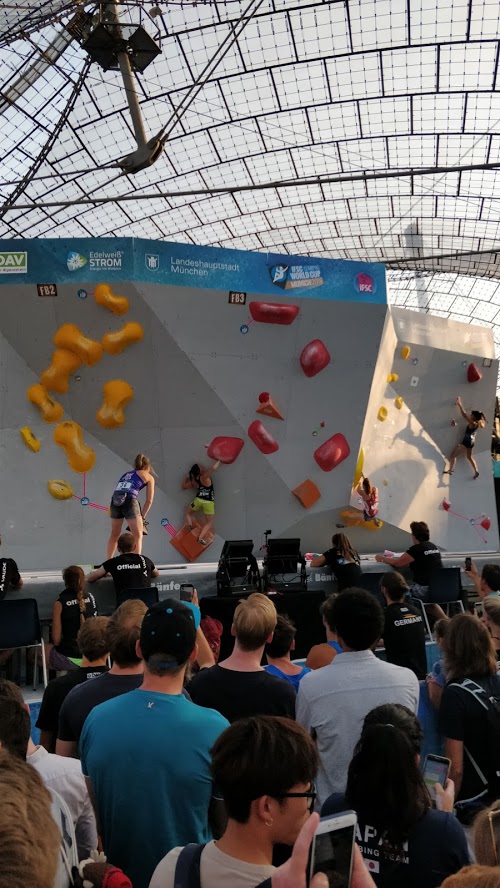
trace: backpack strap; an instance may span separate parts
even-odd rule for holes
[[[176,864],[174,882],[174,888],[201,888],[200,873],[200,868],[201,856],[206,844],[190,843],[183,848],[180,853]]]
[[[455,682],[450,684],[449,687],[457,687],[461,688],[473,696],[476,701],[488,712],[490,708],[489,704],[489,699],[486,693],[485,689],[471,679],[466,679],[460,683]],[[467,748],[464,743],[464,750],[482,783],[487,787],[488,785],[488,780]]]

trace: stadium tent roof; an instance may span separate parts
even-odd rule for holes
[[[454,0],[446,5],[435,0],[244,0],[121,2],[119,11],[133,16],[148,10],[160,32],[162,54],[137,78],[140,105],[148,136],[163,133],[165,152],[155,165],[134,175],[124,175],[116,162],[136,147],[120,72],[101,70],[64,28],[76,12],[96,12],[97,4],[60,0],[1,2],[0,9],[0,237],[131,235],[221,247],[386,262],[394,300],[401,305],[493,325],[500,338],[499,239],[500,203],[500,6],[495,0]]]

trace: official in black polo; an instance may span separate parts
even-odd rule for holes
[[[407,601],[405,597],[408,591],[408,587],[402,575],[397,572],[386,572],[381,580],[381,589],[387,604],[385,612],[384,643],[388,662],[411,669],[416,675],[418,679],[425,679],[427,671],[425,640],[425,628],[421,612]]]

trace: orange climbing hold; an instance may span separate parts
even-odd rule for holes
[[[256,410],[257,413],[263,415],[281,420],[285,420],[283,416],[268,392],[264,392],[259,395],[259,406]]]
[[[134,393],[133,388],[126,382],[122,380],[113,380],[106,382],[103,388],[103,403],[96,415],[96,420],[104,427],[110,429],[120,427],[125,421],[124,409],[133,397]]]
[[[85,336],[76,325],[67,323],[61,326],[56,333],[53,340],[54,344],[57,348],[69,350],[79,358],[82,363],[91,366],[95,365],[102,358],[103,350],[100,343]]]
[[[144,330],[141,324],[134,322],[128,322],[118,331],[104,335],[101,340],[104,351],[110,354],[116,355],[121,353],[129,346],[142,340],[144,336]]]
[[[299,501],[304,508],[308,509],[317,502],[321,495],[319,490],[315,483],[308,479],[307,479],[294,489],[292,491],[293,494]]]
[[[396,396],[394,403],[395,405],[398,410],[401,410],[404,402],[402,397],[398,396],[397,398]]]
[[[388,373],[387,381],[388,383],[397,382],[399,378],[398,374],[394,373],[390,373],[389,375]]]
[[[369,521],[365,521],[364,516],[362,511],[357,509],[348,509],[341,512],[340,516],[343,522],[346,527],[361,527],[366,530],[375,531],[382,529],[383,524],[381,520],[377,519],[377,522],[373,519]]]
[[[39,409],[41,417],[45,422],[50,423],[58,422],[64,416],[64,410],[61,404],[51,398],[44,386],[40,384],[35,384],[28,389],[27,394],[27,399]]]
[[[382,405],[379,409],[377,416],[377,419],[382,422],[385,421],[388,415],[388,411],[386,407]]]
[[[402,347],[401,352],[401,357],[405,360],[409,358],[411,350],[410,348],[411,347],[406,345]]]
[[[125,297],[114,294],[110,285],[102,283],[104,284],[98,284],[94,291],[94,298],[97,304],[105,308],[115,315],[123,315],[129,311],[129,300]]]
[[[170,539],[171,544],[184,558],[190,562],[194,562],[213,541],[216,536],[210,531],[205,534],[206,545],[202,545],[198,541],[199,528],[190,529],[187,523],[179,530],[175,536]]]
[[[53,353],[51,363],[48,369],[41,373],[40,380],[46,389],[60,393],[68,392],[69,376],[77,370],[81,363],[81,359],[74,353],[66,349],[56,349]]]
[[[89,471],[95,463],[96,455],[94,451],[84,443],[83,439],[82,428],[78,423],[71,421],[65,421],[56,426],[54,430],[54,441],[65,450],[69,465],[75,472],[83,474]]]

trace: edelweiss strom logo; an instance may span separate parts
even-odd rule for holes
[[[74,251],[69,251],[67,258],[67,267],[69,271],[75,271],[83,267],[87,264],[87,258],[81,254]]]

